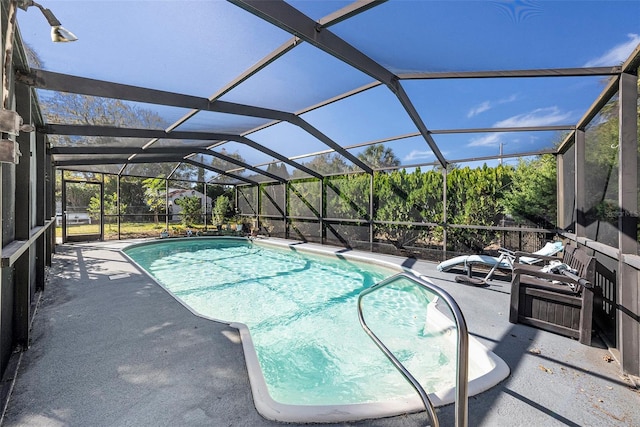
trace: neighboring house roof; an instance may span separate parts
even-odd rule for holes
[[[186,189],[177,189],[173,188],[175,189],[169,189],[169,191],[168,195],[170,198],[187,197],[197,196],[201,198],[204,197],[204,194],[196,190]],[[210,201],[211,199],[212,198],[207,196],[207,200]]]
[[[169,188],[168,198],[170,199],[169,204],[172,205],[175,200],[184,197],[191,197],[196,196],[203,200],[205,196],[204,194],[196,190],[187,189],[183,189]],[[206,201],[205,203],[208,211],[211,207],[212,203],[212,198],[206,195]],[[177,205],[178,213],[181,208]],[[175,214],[175,208],[174,211]]]

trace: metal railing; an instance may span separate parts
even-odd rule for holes
[[[372,331],[365,322],[362,310],[362,299],[366,295],[404,278],[432,292],[445,301],[451,310],[458,330],[458,347],[456,365],[455,425],[459,427],[467,427],[468,421],[468,331],[465,319],[459,307],[455,301],[447,292],[435,285],[408,273],[403,272],[386,279],[360,293],[358,299],[358,314],[361,325],[365,331],[381,350],[413,387],[420,396],[430,417],[433,427],[438,427],[439,423],[434,406],[422,386]]]

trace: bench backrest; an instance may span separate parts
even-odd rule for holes
[[[562,262],[568,265],[577,271],[577,275],[587,280],[593,285],[595,282],[596,258],[588,255],[585,251],[575,246],[575,244],[569,244],[565,246],[563,258]]]

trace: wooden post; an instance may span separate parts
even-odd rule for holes
[[[638,172],[637,105],[637,76],[624,73],[620,76],[619,89],[619,162],[619,216],[618,221],[619,247],[618,304],[622,309],[618,311],[619,321],[619,346],[622,366],[624,371],[636,376],[640,375],[640,324],[637,319],[640,315],[640,279],[638,269],[629,265],[624,259],[625,255],[638,255],[638,198],[637,194]]]

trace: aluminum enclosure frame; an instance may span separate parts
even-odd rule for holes
[[[330,31],[329,26],[342,22],[383,2],[360,1],[315,22],[285,2],[231,0],[235,5],[291,34],[291,38],[209,97],[200,97],[29,68],[19,34],[7,44],[16,51],[12,61],[2,74],[10,83],[10,108],[37,127],[36,133],[24,133],[15,138],[23,154],[17,166],[2,165],[2,218],[7,224],[2,243],[2,287],[11,288],[17,302],[8,308],[16,333],[10,339],[11,345],[27,346],[29,335],[30,306],[36,290],[44,287],[44,270],[55,248],[55,211],[54,166],[61,169],[75,165],[123,164],[121,174],[128,164],[155,162],[173,162],[201,167],[254,187],[262,183],[230,170],[223,170],[199,162],[192,157],[199,154],[209,155],[261,175],[271,183],[285,187],[292,181],[260,169],[260,165],[243,162],[215,151],[218,144],[228,141],[239,142],[322,182],[331,175],[315,171],[298,161],[302,156],[289,157],[251,139],[250,133],[285,121],[321,142],[327,149],[321,153],[338,153],[366,174],[389,169],[371,167],[350,153],[349,149],[303,119],[303,114],[331,103],[383,85],[395,96],[417,129],[411,136],[420,136],[436,158],[435,162],[399,166],[405,168],[429,165],[442,168],[446,183],[446,168],[451,163],[552,153],[560,157],[575,147],[576,181],[575,186],[577,222],[575,233],[564,232],[563,237],[574,240],[603,258],[608,256],[617,263],[619,292],[617,301],[620,318],[618,332],[622,365],[625,372],[640,376],[640,293],[638,289],[640,266],[637,241],[638,209],[637,73],[640,62],[640,45],[622,66],[573,68],[427,73],[393,73]],[[515,128],[429,129],[402,83],[409,80],[500,78],[574,77],[601,76],[610,78],[604,90],[578,122],[566,125]],[[372,78],[373,82],[294,113],[219,100],[222,96],[302,43],[308,43]],[[585,128],[615,94],[620,99],[619,207],[624,214],[618,219],[619,247],[614,248],[586,239],[585,226]],[[34,88],[184,108],[191,111],[165,130],[131,129],[46,123],[42,117]],[[438,134],[568,130],[568,135],[556,150],[545,150],[500,156],[452,159],[445,156],[432,136]],[[199,110],[266,119],[270,123],[240,134],[187,132],[175,130]],[[143,147],[48,147],[47,135],[132,137],[150,139]],[[166,139],[203,141],[201,146],[156,147],[155,142]],[[325,240],[327,230],[337,219],[329,218],[321,208],[318,220]],[[57,155],[74,156],[98,155],[95,160],[56,160]],[[7,26],[7,1],[2,1],[2,30]],[[371,235],[375,221],[370,218],[352,221],[368,224]],[[121,157],[110,159],[99,158],[100,154],[113,154]],[[7,339],[3,338],[2,357],[7,355]],[[360,142],[360,146],[372,145],[374,142]],[[442,200],[446,206],[446,186]],[[323,207],[327,197],[323,188]],[[292,221],[284,214],[283,222]]]

